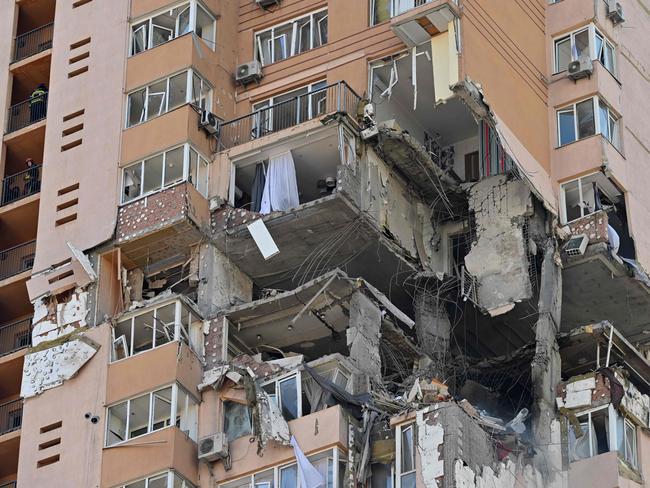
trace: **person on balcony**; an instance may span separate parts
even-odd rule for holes
[[[26,170],[23,174],[23,191],[24,195],[32,194],[38,192],[40,188],[40,181],[38,173],[38,166],[34,162],[32,158],[28,158],[25,160]]]
[[[48,90],[45,84],[41,83],[37,87],[31,94],[29,99],[30,119],[30,123],[35,122],[44,118],[46,113],[46,105]]]

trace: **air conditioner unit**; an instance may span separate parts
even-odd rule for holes
[[[219,460],[224,460],[229,456],[228,441],[225,433],[221,432],[213,435],[207,436],[199,440],[198,447],[198,456],[199,460],[203,460],[209,462],[213,462]]]
[[[564,250],[568,256],[579,256],[583,255],[585,251],[589,241],[589,239],[586,234],[579,234],[581,235],[572,236],[566,244],[565,243]]]
[[[613,0],[609,0],[607,4],[607,16],[615,25],[621,23],[625,21],[623,9],[620,3]]]
[[[255,0],[256,3],[259,7],[264,8],[268,7],[272,5],[279,5],[279,0]]]
[[[238,85],[245,85],[252,82],[256,82],[260,80],[263,76],[261,63],[259,61],[255,60],[237,66],[235,77],[235,80]]]
[[[592,60],[588,57],[582,57],[579,59],[568,64],[568,77],[574,81],[583,78],[590,77],[593,72],[593,64]]]
[[[198,127],[204,130],[209,134],[213,135],[218,133],[221,120],[215,115],[207,110],[203,110],[201,114],[201,118],[200,123]]]

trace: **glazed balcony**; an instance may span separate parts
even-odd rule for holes
[[[255,111],[251,113],[221,124],[218,137],[220,149],[224,150],[267,136],[274,134],[316,118],[336,113],[346,113],[355,116],[361,97],[352,90],[347,83],[340,81],[321,89],[315,90]]]
[[[30,104],[30,100],[28,99],[15,104],[8,109],[8,114],[6,134],[14,132],[29,126],[46,118],[47,108],[47,93],[44,97],[44,101]]]
[[[47,50],[52,47],[54,23],[50,23],[30,31],[17,36],[14,41],[14,50],[12,62],[17,62]]]
[[[0,206],[4,206],[24,198],[40,192],[41,180],[41,165],[37,165],[23,171],[4,178],[2,185],[2,197],[0,201]]]

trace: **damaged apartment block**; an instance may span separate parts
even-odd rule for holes
[[[25,351],[20,394],[33,423],[20,450],[38,461],[24,471],[25,486],[42,486],[46,467],[69,461],[41,454],[78,429],[87,441],[88,486],[119,488],[430,488],[643,486],[645,450],[650,449],[650,351],[647,322],[650,311],[650,278],[644,270],[634,201],[605,162],[576,178],[551,176],[546,136],[515,126],[512,110],[525,111],[520,91],[498,96],[508,68],[496,63],[493,74],[470,48],[485,41],[473,23],[523,6],[490,7],[484,0],[370,1],[372,40],[345,34],[361,47],[348,53],[337,29],[347,28],[329,1],[308,12],[290,2],[225,2],[186,0],[152,9],[153,2],[131,2],[129,15],[127,75],[118,90],[126,99],[116,173],[115,211],[103,238],[90,242],[72,231],[55,264],[41,260],[26,285],[33,310],[30,347]],[[605,137],[618,127],[612,111],[591,97],[591,119],[582,120],[584,104],[559,110],[560,130],[576,137],[591,122]],[[555,102],[547,93],[564,69],[553,78],[523,73],[542,108],[524,115],[527,124],[541,114],[545,125]],[[169,58],[189,64],[155,81],[143,75]],[[556,57],[580,49],[580,31],[560,40]],[[601,44],[603,70],[609,61],[602,25],[584,30]],[[227,48],[223,37],[249,36],[246,47]],[[545,4],[528,12],[534,20],[556,6]],[[315,64],[319,48],[328,64]],[[73,459],[65,470],[82,472]],[[237,65],[244,52],[253,61]]]

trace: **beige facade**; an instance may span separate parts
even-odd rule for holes
[[[3,115],[0,203],[0,488],[43,486],[114,488],[251,488],[555,486],[645,486],[650,469],[650,374],[646,318],[650,310],[650,233],[647,229],[650,131],[647,125],[650,6],[646,0],[276,0],[0,0],[0,111]]]

